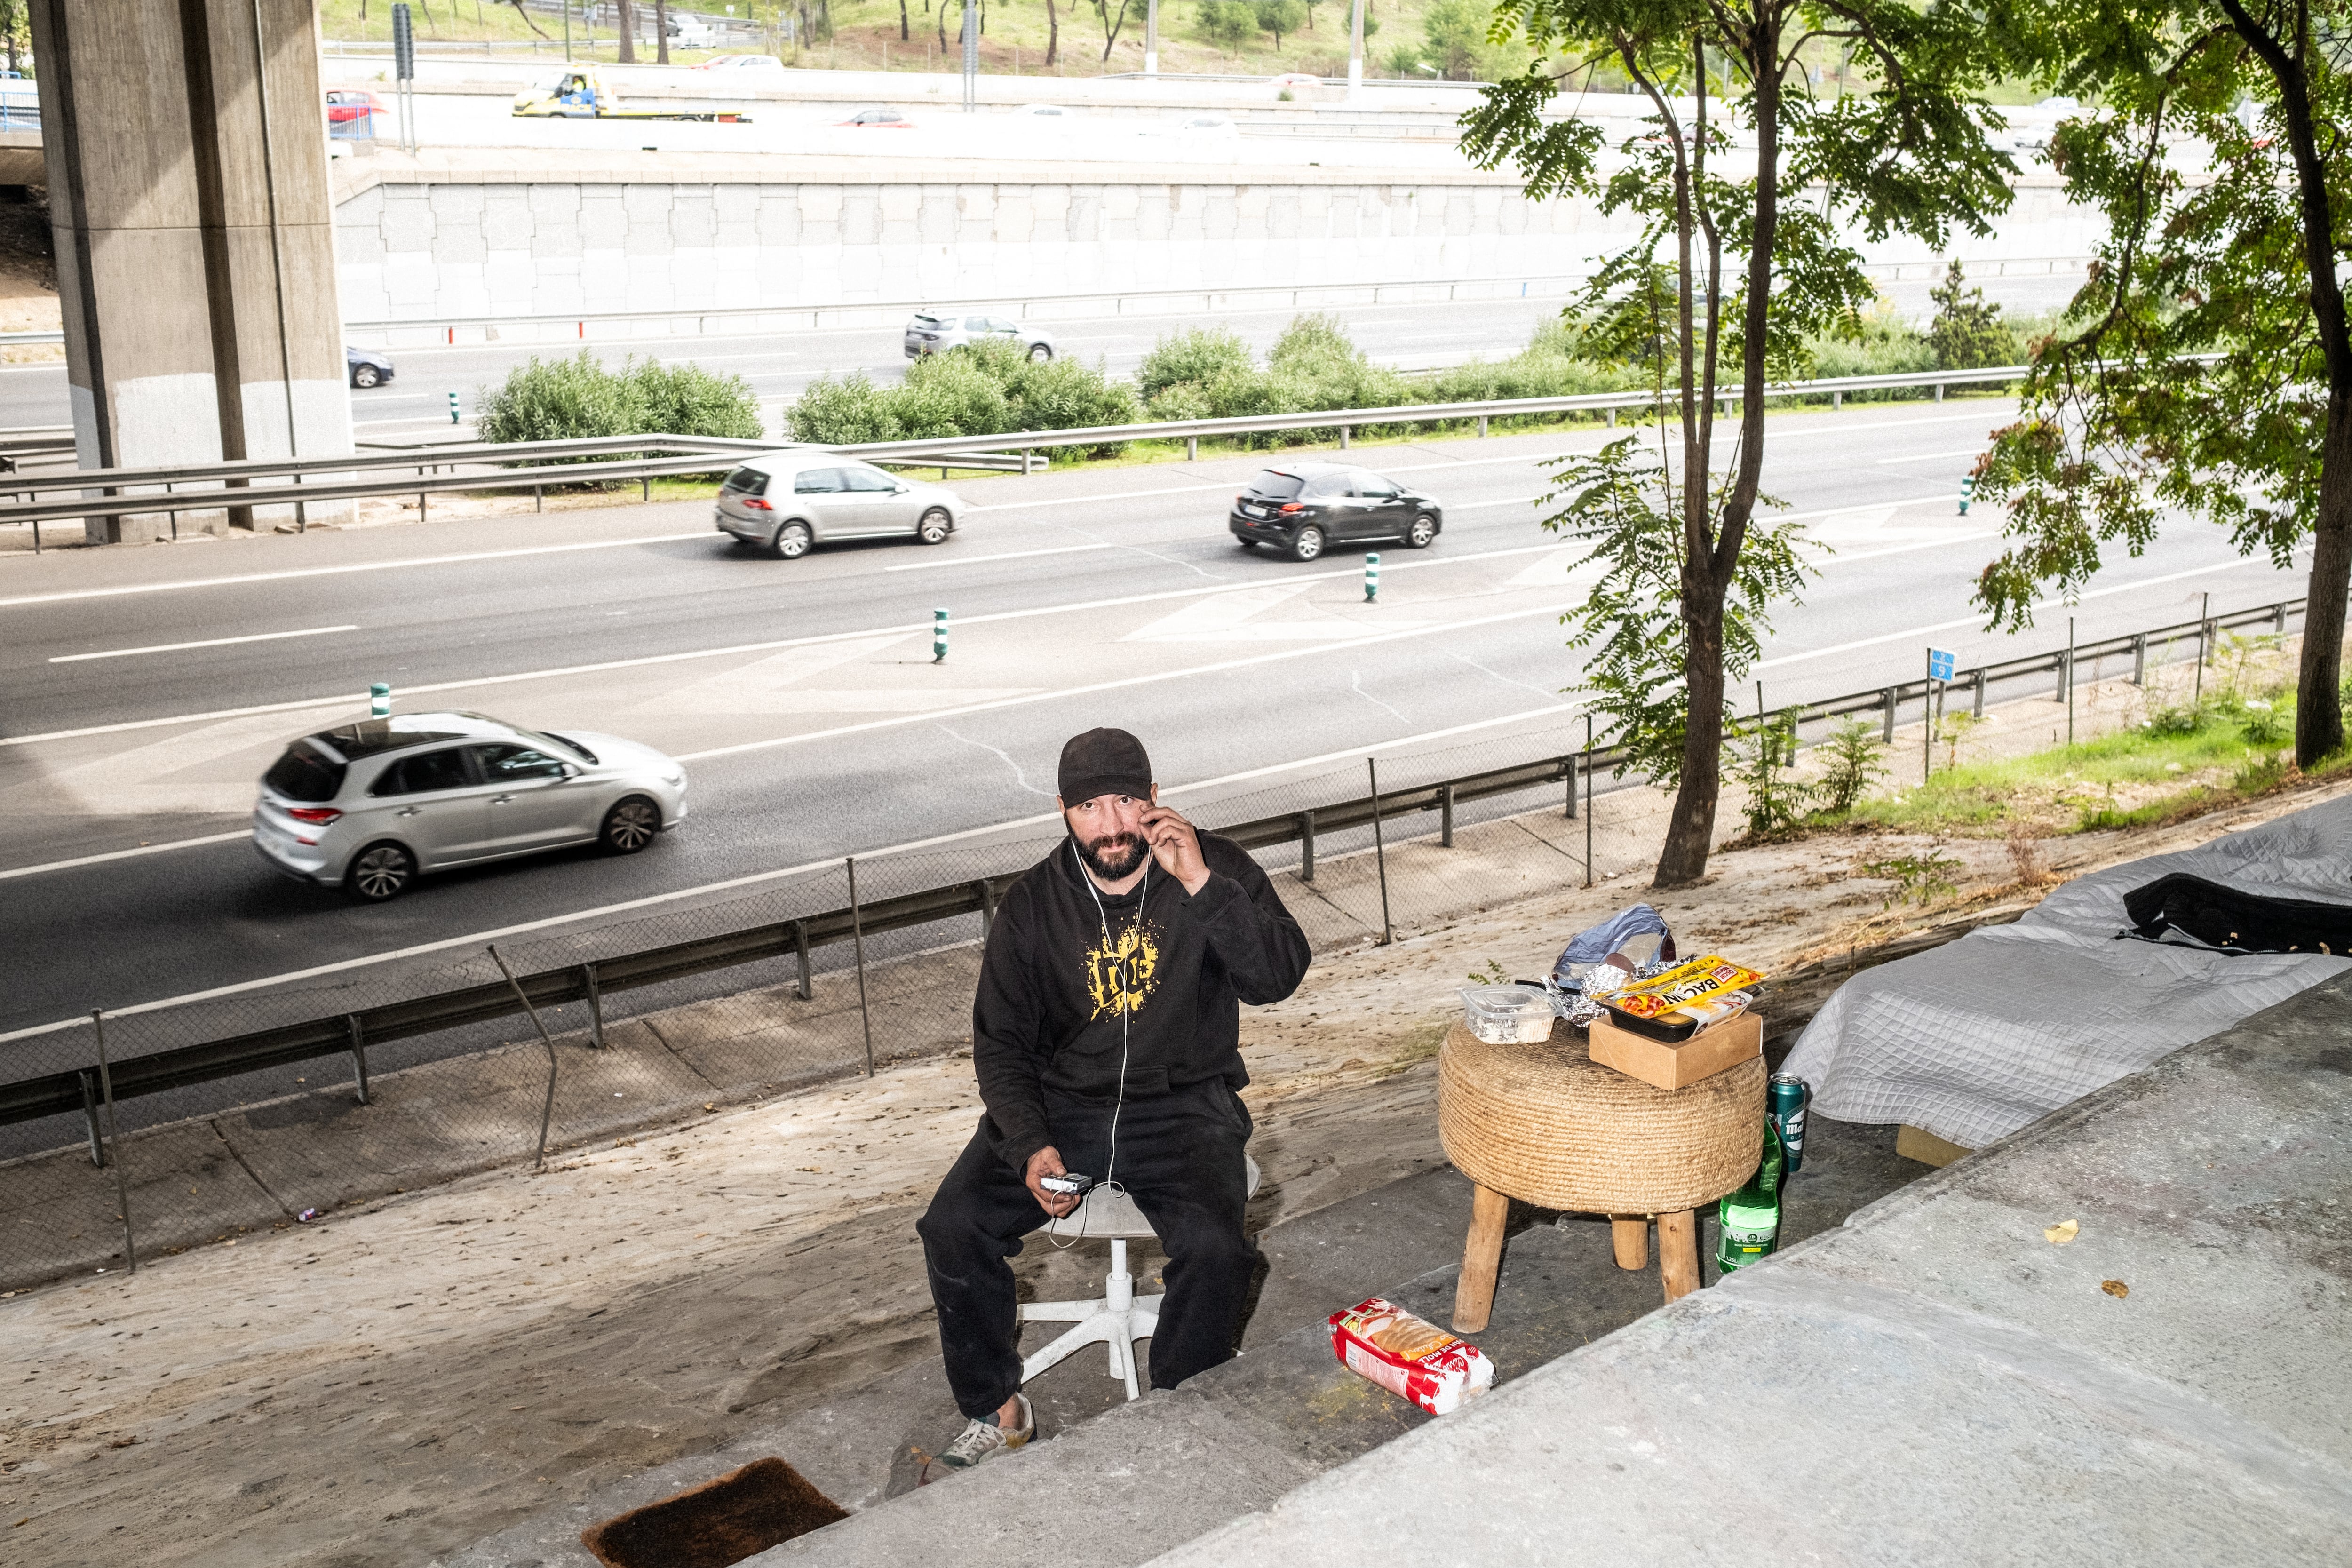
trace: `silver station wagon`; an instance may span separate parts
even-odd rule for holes
[[[380,903],[406,890],[421,873],[594,842],[614,854],[635,854],[686,816],[683,765],[650,747],[606,735],[573,731],[560,734],[530,731],[469,711],[409,713],[357,721],[293,741],[263,777],[253,818],[255,847],[275,869],[298,879],[341,889],[357,900]]]
[[[784,451],[751,458],[726,477],[716,500],[715,526],[739,542],[761,547],[782,559],[798,559],[820,542],[877,538],[912,538],[929,545],[943,542],[956,528],[965,503],[945,487],[913,481],[835,453]]]

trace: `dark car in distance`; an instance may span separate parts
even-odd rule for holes
[[[373,388],[392,380],[394,373],[392,359],[383,352],[346,345],[347,372],[350,386],[360,389]]]
[[[1442,509],[1434,499],[1360,468],[1326,463],[1300,463],[1263,470],[1237,498],[1229,515],[1229,528],[1244,549],[1262,544],[1279,547],[1298,562],[1313,562],[1333,545],[1396,541],[1413,550],[1426,547],[1442,530]]]

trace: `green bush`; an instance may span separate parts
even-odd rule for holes
[[[1186,384],[1205,384],[1224,371],[1251,369],[1255,359],[1246,344],[1237,335],[1227,330],[1193,328],[1178,334],[1160,336],[1138,369],[1136,379],[1139,394],[1148,403],[1154,403],[1165,389]]]
[[[1237,50],[1259,30],[1255,8],[1243,0],[1202,0],[1196,8],[1196,26],[1201,37],[1224,51]]]
[[[765,434],[755,397],[741,376],[715,374],[697,365],[663,366],[659,362],[629,360],[614,372],[583,349],[572,358],[547,361],[533,358],[513,371],[498,389],[480,394],[477,432],[482,440],[499,443],[662,434],[758,439]],[[628,454],[610,453],[581,461],[612,460]]]
[[[893,389],[879,388],[861,372],[841,377],[821,376],[809,385],[786,412],[786,425],[793,441],[824,446],[843,446],[898,439],[903,435],[892,405]]]
[[[992,340],[917,361],[899,387],[877,387],[863,374],[818,378],[786,412],[793,440],[829,446],[1132,424],[1140,415],[1136,399],[1126,387],[1110,384],[1100,366],[1061,358],[1033,363],[1015,342]]]
[[[499,443],[601,437],[646,432],[642,401],[627,376],[610,374],[584,349],[572,358],[543,361],[535,356],[513,371],[497,390],[479,393],[477,431],[481,440]]]
[[[960,351],[919,359],[908,370],[905,383],[887,395],[904,440],[998,434],[1012,427],[1012,415],[1004,386],[981,357]]]
[[[2022,355],[2017,334],[2000,320],[2000,306],[1986,300],[1981,288],[1967,289],[1962,263],[1952,259],[1943,286],[1930,289],[1930,298],[1937,307],[1927,338],[1941,369],[1957,370],[2015,364]]]

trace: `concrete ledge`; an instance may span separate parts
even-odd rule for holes
[[[1632,1563],[1749,1561],[2306,1563],[2332,1559],[2352,1526],[2352,1337],[2344,1332],[2352,1273],[2352,977],[2327,983],[2080,1101],[1853,1216],[1844,1226],[1679,1303],[1302,1488],[1273,1508],[1167,1553],[1166,1564],[1356,1565],[1371,1559],[1481,1563],[1549,1561],[1571,1542],[1580,1558]],[[2069,1245],[2053,1245],[2042,1229],[2071,1218],[2082,1227]]]

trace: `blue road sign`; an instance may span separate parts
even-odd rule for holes
[[[1932,679],[1948,682],[1953,679],[1956,666],[1956,656],[1950,651],[1930,648],[1927,653],[1929,676]]]

